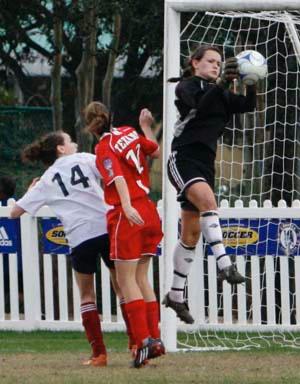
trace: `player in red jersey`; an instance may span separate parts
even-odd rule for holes
[[[111,128],[109,122],[109,112],[103,104],[98,102],[93,102],[85,109],[85,114],[88,130],[96,136],[99,140],[96,150],[96,164],[103,178],[105,200],[113,208],[107,212],[108,228],[111,245],[110,258],[114,260],[118,282],[125,300],[125,306],[131,330],[137,346],[137,350],[134,357],[133,366],[137,368],[143,366],[148,359],[160,356],[166,352],[161,340],[158,326],[159,318],[159,306],[154,292],[148,280],[148,272],[150,257],[156,254],[156,248],[162,237],[160,221],[155,205],[148,197],[149,189],[149,175],[147,161],[147,156],[159,157],[159,148],[151,129],[153,118],[149,110],[143,109],[140,114],[139,122],[145,136],[138,134],[134,128],[126,126],[117,128]]]

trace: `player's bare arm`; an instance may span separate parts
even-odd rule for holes
[[[12,208],[10,214],[11,219],[18,218],[23,215],[26,211],[18,205],[16,203]],[[37,178],[34,178],[28,188],[28,191],[32,189],[37,183],[40,179],[40,177],[35,177]]]
[[[19,218],[20,216],[26,212],[25,210],[16,204],[12,207],[10,214],[10,218],[15,219],[15,218]]]
[[[157,143],[157,140],[152,130],[152,125],[154,121],[153,115],[152,115],[151,111],[146,108],[145,108],[141,110],[139,118],[139,123],[141,128],[144,133],[146,138]],[[158,158],[160,154],[159,146],[158,149],[151,154],[152,159],[153,158]]]
[[[130,197],[126,181],[123,177],[119,177],[115,179],[115,185],[118,193],[120,197],[122,208],[126,217],[132,225],[136,224],[137,225],[142,225],[145,223],[144,222],[137,210],[131,205]]]

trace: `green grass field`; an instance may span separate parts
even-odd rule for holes
[[[7,384],[20,383],[24,384],[71,383],[94,383],[125,384],[134,383],[141,384],[148,383],[159,384],[166,383],[183,384],[187,383],[226,384],[262,383],[267,384],[276,383],[296,384],[300,383],[300,372],[299,367],[300,353],[297,349],[269,348],[264,348],[257,350],[233,352],[206,352],[170,353],[163,357],[152,361],[146,368],[138,369],[129,368],[130,356],[126,349],[127,345],[127,337],[122,333],[105,333],[105,339],[109,355],[109,366],[105,368],[93,368],[80,365],[89,355],[89,347],[82,332],[48,332],[40,331],[31,333],[7,332],[0,332],[0,384]]]

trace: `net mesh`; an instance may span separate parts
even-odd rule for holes
[[[239,218],[221,219],[224,241],[228,252],[236,264],[239,271],[247,277],[245,284],[233,288],[226,282],[218,281],[215,260],[207,244],[199,246],[204,249],[203,257],[198,257],[195,268],[189,277],[187,293],[192,314],[195,319],[194,327],[187,326],[184,333],[179,335],[178,342],[182,348],[189,348],[214,349],[227,348],[246,349],[252,347],[264,347],[270,345],[300,347],[299,333],[300,315],[299,286],[300,273],[299,240],[300,219],[263,217],[253,219]],[[264,216],[263,207],[257,216]]]
[[[258,51],[267,58],[268,68],[268,77],[258,85],[258,95],[257,108],[255,112],[242,115],[237,115],[230,121],[220,144],[217,162],[217,173],[216,192],[219,203],[224,197],[232,202],[239,198],[246,202],[255,199],[261,204],[264,200],[271,199],[275,205],[282,198],[290,204],[294,199],[299,199],[299,146],[300,134],[298,128],[299,122],[299,55],[297,55],[296,47],[291,35],[299,32],[300,14],[296,12],[289,14],[285,12],[239,13],[205,13],[185,14],[182,18],[181,49],[182,65],[197,44],[212,44],[218,46],[223,52],[224,58],[237,55],[241,51],[249,49]],[[237,92],[243,92],[239,83],[235,85]]]
[[[299,119],[299,35],[300,13],[296,12],[255,12],[186,13],[181,16],[181,57],[183,66],[186,59],[198,44],[217,45],[223,52],[224,59],[235,55],[246,49],[256,50],[266,57],[268,65],[268,77],[258,84],[257,111],[241,115],[235,115],[229,123],[219,144],[216,167],[216,194],[219,205],[226,200],[225,206],[233,206],[235,201],[239,198],[239,207],[263,207],[265,200],[265,208],[280,205],[284,199],[283,207],[299,207],[299,145],[300,135],[298,131]],[[227,248],[238,268],[247,278],[246,284],[233,288],[226,283],[218,283],[215,258],[210,255],[210,248],[200,243],[194,268],[189,277],[187,292],[191,311],[196,320],[194,326],[180,326],[177,341],[181,349],[247,349],[252,347],[283,346],[300,347],[300,300],[299,296],[300,262],[299,254],[300,222],[290,216],[270,217],[258,214],[257,219],[238,218],[222,220],[223,235]],[[237,93],[245,91],[238,81],[234,86]]]

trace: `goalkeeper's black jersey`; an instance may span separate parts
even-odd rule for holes
[[[247,96],[233,94],[232,92],[223,89],[196,76],[180,80],[176,88],[176,97],[175,104],[179,112],[179,118],[175,125],[174,136],[172,143],[172,151],[189,144],[199,142],[209,147],[215,154],[217,147],[217,140],[223,134],[226,124],[234,113],[241,113],[253,111],[256,105],[256,93],[254,87],[247,87]]]

